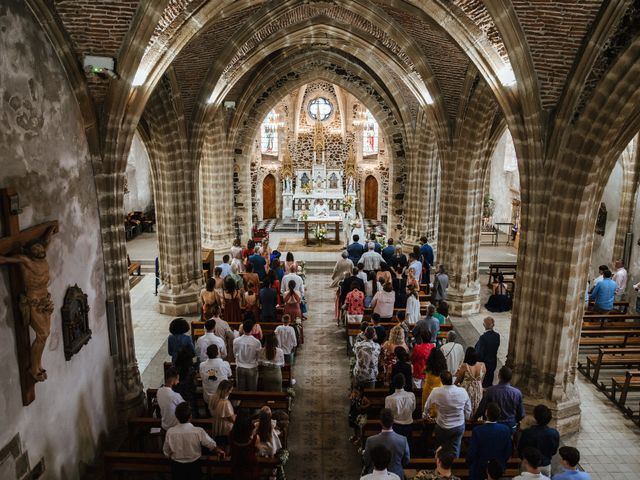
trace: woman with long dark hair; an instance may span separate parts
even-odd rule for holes
[[[442,386],[440,378],[440,373],[447,371],[447,364],[443,353],[438,349],[431,350],[431,352],[427,360],[425,368],[425,377],[423,381],[423,390],[422,399],[424,405],[432,390]],[[436,412],[435,407],[432,407],[430,414],[431,418],[435,418]]]
[[[302,314],[300,306],[301,298],[300,294],[295,290],[296,286],[295,280],[290,280],[287,286],[289,288],[285,293],[283,298],[284,306],[284,313],[289,315],[295,321],[296,318],[302,318]]]
[[[195,356],[195,350],[192,338],[189,334],[190,327],[188,322],[183,318],[177,318],[172,320],[169,326],[170,334],[168,338],[168,353],[172,358],[173,365],[175,366],[178,354],[181,350],[186,349],[190,352],[191,357]]]
[[[264,345],[259,354],[259,379],[261,380],[262,390],[272,392],[282,392],[282,367],[285,365],[283,349],[279,348],[276,336],[273,333],[266,336]]]
[[[223,314],[223,318],[227,323],[238,322],[242,322],[241,301],[241,295],[237,288],[237,285],[235,281],[231,276],[227,276],[224,281],[224,288],[223,299],[224,305]]]
[[[259,439],[255,431],[255,427],[247,410],[240,410],[233,427],[229,435],[231,460],[231,477],[235,480],[254,480],[260,477],[257,459],[258,446]]]

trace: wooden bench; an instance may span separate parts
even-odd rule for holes
[[[292,372],[293,368],[291,364],[285,364],[281,369],[283,382],[282,383],[284,389],[291,387],[291,379],[294,377]],[[232,375],[229,379],[235,384],[235,380],[236,364],[232,362],[230,364]],[[200,372],[196,372],[195,380],[197,388],[201,388],[202,382],[199,373]],[[172,367],[172,362],[164,362],[163,366],[165,375],[168,369]],[[258,385],[261,386],[260,377],[258,380]],[[198,393],[202,393],[200,389]]]
[[[579,368],[597,387],[600,372],[602,368],[623,367],[631,368],[640,366],[640,347],[628,347],[624,348],[599,348],[599,352],[597,356],[586,356],[586,369],[580,363]],[[593,373],[590,371],[593,367]]]
[[[599,322],[591,321],[587,321],[583,322],[582,329],[583,334],[587,331],[593,331],[595,332],[603,330],[619,330],[636,329],[640,329],[640,321],[631,320],[633,321],[597,321]]]
[[[351,354],[352,347],[351,340],[361,333],[361,323],[357,322],[345,322],[345,328],[347,344],[347,355]],[[452,324],[448,323],[440,325],[440,331],[438,334],[438,338],[441,342],[446,340],[448,332],[453,329]],[[380,322],[379,325],[384,326],[388,334],[390,329],[397,325],[398,325],[397,318],[395,322]],[[371,322],[371,319],[363,318],[363,322],[365,320]],[[410,336],[412,335],[410,331]]]
[[[578,345],[582,348],[613,347],[625,347],[628,345],[640,345],[640,329],[619,329],[607,330],[600,329],[596,330],[589,330],[581,332],[581,337]]]
[[[141,274],[141,264],[138,262],[132,262],[128,254],[127,256],[128,272],[129,275],[133,275],[136,271],[138,276],[142,275]]]
[[[634,391],[640,391],[640,370],[633,370],[631,371],[626,371],[624,376],[616,376],[612,377],[612,385],[610,394],[606,392],[607,396],[630,416],[632,416],[632,410],[626,407],[626,402],[629,392]],[[619,396],[616,400],[616,393],[619,393]]]
[[[128,478],[126,474],[135,474],[136,480],[140,475],[156,479],[158,474],[168,475],[171,471],[170,460],[161,453],[119,452],[104,452],[104,471],[106,480],[112,480],[124,473],[124,478]],[[218,456],[201,456],[202,472],[209,478],[231,478],[231,462],[229,458],[222,459]],[[258,457],[258,464],[264,477],[268,478],[274,468],[279,465],[279,460],[275,458]]]
[[[367,438],[380,433],[381,429],[380,421],[376,419],[367,419],[367,421],[362,428],[362,447],[364,447]],[[420,419],[414,419],[413,427],[411,435],[409,439],[410,448],[419,443],[423,438],[423,432],[425,423]],[[480,421],[467,421],[465,425],[465,431],[462,438],[467,440],[471,438],[473,428],[484,423]]]
[[[407,478],[411,478],[417,474],[421,470],[434,470],[436,467],[436,463],[435,458],[412,458],[404,471]],[[467,479],[469,476],[469,469],[464,458],[458,458],[454,460],[454,464],[452,468],[452,474],[462,479]],[[507,462],[503,477],[514,477],[520,474],[520,469],[521,459],[512,457]]]
[[[498,275],[501,274],[505,277],[509,277],[510,280],[515,280],[516,274],[517,263],[493,263],[489,265],[488,276],[488,286],[491,287],[494,279],[497,279]]]

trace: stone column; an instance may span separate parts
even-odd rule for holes
[[[623,179],[622,191],[620,208],[616,230],[615,242],[612,261],[623,258],[626,235],[632,232],[634,212],[638,187],[640,179],[640,166],[638,160],[638,137],[636,136],[629,144],[622,153]],[[629,264],[625,266],[629,269]]]
[[[156,205],[161,287],[159,291],[159,308],[162,313],[173,315],[182,315],[198,311],[198,294],[203,283],[201,264],[199,216],[198,209],[196,163],[189,154],[184,127],[184,119],[180,113],[179,102],[171,91],[168,82],[163,82],[153,94],[147,108],[146,118],[149,129],[150,142],[149,149],[154,178],[154,193]]]
[[[105,271],[107,306],[107,318],[109,326],[109,334],[115,374],[118,415],[122,421],[139,414],[143,403],[143,391],[135,351],[129,291],[129,280],[125,235],[123,220],[124,204],[124,186],[125,172],[117,174],[96,174],[95,179],[99,205]]]
[[[498,110],[490,90],[484,81],[480,80],[469,94],[464,115],[458,122],[453,139],[448,149],[439,149],[439,155],[442,163],[437,263],[444,264],[449,276],[448,302],[453,315],[465,315],[479,312],[480,288],[478,268],[478,252],[480,236],[484,173],[498,136],[502,131],[499,121]]]

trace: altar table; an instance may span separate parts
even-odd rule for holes
[[[304,245],[307,246],[309,245],[309,224],[324,225],[335,224],[335,236],[334,243],[340,245],[340,234],[342,219],[342,217],[336,216],[332,216],[314,217],[310,216],[305,219],[300,220],[304,223]]]

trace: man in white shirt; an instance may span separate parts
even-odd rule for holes
[[[255,323],[250,320],[244,320],[243,325],[244,334],[233,341],[233,350],[236,361],[236,389],[240,391],[256,391],[258,382],[258,359],[260,351],[262,347],[260,341],[251,335],[251,331]]]
[[[443,386],[432,390],[424,406],[423,418],[431,420],[429,412],[433,405],[437,406],[437,416],[435,420],[436,425],[434,432],[437,446],[442,446],[443,452],[453,452],[457,458],[460,453],[460,443],[465,430],[465,424],[472,414],[471,402],[467,391],[460,387],[454,386],[451,372],[445,371],[440,376]]]
[[[170,367],[165,374],[165,382],[163,386],[158,389],[156,398],[161,414],[161,426],[165,431],[179,423],[175,415],[176,406],[184,402],[183,397],[172,389],[179,381],[179,375],[177,369]]]
[[[416,254],[414,252],[410,252],[412,253],[409,253],[409,263],[408,268],[413,268],[415,277],[418,281],[420,285],[421,282],[422,268],[422,264],[417,258]]]
[[[315,205],[314,204],[313,215],[315,217],[325,217],[329,216],[329,210],[323,199],[319,199]]]
[[[371,458],[373,465],[373,469],[372,473],[367,474],[361,477],[360,480],[374,480],[378,479],[391,480],[400,480],[400,477],[396,474],[388,471],[387,468],[390,463],[392,454],[389,449],[385,448],[385,446],[380,444],[371,449]]]
[[[628,273],[624,266],[624,263],[620,259],[615,262],[615,266],[616,270],[614,273],[613,278],[616,284],[616,294],[615,301],[624,301],[626,297],[626,292],[628,277]]]
[[[399,373],[393,377],[392,382],[395,392],[385,398],[385,408],[392,410],[394,421],[393,428],[395,432],[406,437],[408,440],[411,439],[413,420],[413,413],[416,407],[416,402],[415,393],[404,390],[405,384],[405,379],[403,375]]]
[[[357,265],[357,272],[356,277],[361,279],[364,283],[366,285],[368,278],[367,274],[364,270],[364,262],[363,264],[361,260]]]
[[[210,397],[215,393],[219,385],[222,380],[227,380],[232,374],[231,368],[229,363],[219,358],[219,350],[217,344],[212,344],[207,347],[207,353],[208,359],[200,364],[199,370],[202,382],[204,402],[208,405]]]
[[[522,473],[514,478],[513,480],[549,480],[549,478],[541,473],[539,467],[542,461],[542,455],[540,451],[533,447],[526,447],[522,453]]]
[[[287,313],[282,316],[282,325],[280,325],[273,331],[278,341],[278,344],[283,351],[286,364],[292,364],[293,362],[295,349],[297,346],[297,339],[295,329],[290,325],[291,319]]]
[[[304,283],[302,279],[296,272],[296,266],[291,264],[290,269],[290,273],[286,274],[283,278],[281,282],[281,294],[284,295],[289,289],[289,282],[292,280],[296,283],[295,290],[302,298],[304,295]]]
[[[377,271],[380,269],[380,265],[383,261],[382,257],[379,253],[375,252],[375,246],[374,242],[369,242],[367,245],[367,251],[361,257],[360,262],[363,262],[365,272],[373,271]]]
[[[223,255],[223,262],[219,265],[218,266],[222,271],[220,275],[220,277],[224,279],[224,278],[230,274],[231,274],[231,266],[229,262],[231,256],[227,255]]]
[[[451,372],[456,372],[463,362],[464,356],[464,349],[460,343],[456,343],[457,335],[456,331],[450,330],[447,334],[447,342],[440,349],[444,355],[447,363],[447,369]]]
[[[201,363],[207,359],[207,349],[209,345],[217,344],[221,358],[226,358],[227,356],[226,347],[224,339],[219,337],[214,333],[216,324],[216,320],[210,319],[205,322],[205,327],[206,333],[197,339],[195,348],[198,359]]]
[[[181,480],[201,478],[202,474],[200,460],[202,447],[206,448],[224,458],[225,452],[217,447],[216,443],[201,427],[196,427],[191,424],[191,409],[186,402],[182,402],[176,408],[175,413],[179,423],[169,429],[166,433],[163,452],[171,461],[172,479]]]

